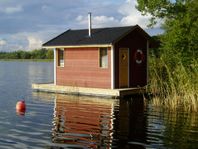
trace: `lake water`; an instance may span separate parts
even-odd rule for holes
[[[177,149],[198,148],[198,118],[197,113],[187,113],[180,111],[173,112],[152,106],[149,102],[145,102],[142,98],[138,96],[120,100],[116,99],[109,99],[79,96],[72,96],[56,94],[52,94],[37,92],[33,92],[31,88],[31,83],[45,83],[53,81],[53,63],[47,62],[22,62],[0,61],[0,135],[0,148],[6,149],[25,148],[44,148],[48,149],[77,148],[119,148],[124,149],[135,148],[142,149],[146,148],[151,149],[158,148],[163,149],[168,148]],[[25,115],[19,115],[15,109],[16,104],[19,99],[24,99],[27,107]]]

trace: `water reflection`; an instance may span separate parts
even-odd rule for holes
[[[152,110],[152,114],[150,114],[149,118],[150,122],[150,126],[155,124],[155,129],[153,127],[149,129],[151,129],[153,138],[155,137],[155,140],[159,140],[152,143],[157,145],[161,144],[161,146],[165,146],[165,148],[180,148],[191,149],[195,148],[197,149],[198,141],[198,122],[197,113],[191,113],[178,110],[179,111],[172,111],[165,109],[154,108],[156,110]],[[155,133],[154,134],[154,129],[157,132]],[[160,134],[160,130],[161,128],[161,132]]]
[[[118,113],[117,114],[116,122],[114,127],[115,131],[114,139],[117,140],[116,145],[117,148],[145,148],[146,144],[146,130],[147,126],[146,115],[144,114],[145,106],[142,96],[134,96],[128,99],[124,99],[120,100],[119,109]]]
[[[139,98],[118,100],[114,99],[106,99],[86,97],[74,96],[57,95],[55,100],[52,139],[54,143],[60,143],[69,145],[77,147],[96,148],[126,148],[133,147],[144,148],[146,141],[146,119],[144,115],[144,105],[143,100]]]
[[[114,110],[118,105],[118,100],[106,99],[102,99],[74,96],[66,96],[58,95],[55,101],[54,116],[54,120],[53,122],[54,126],[53,130],[52,137],[53,142],[58,143],[66,143],[72,145],[76,145],[84,147],[95,148],[102,146],[108,149],[111,145],[113,136],[113,125],[114,113],[113,115]]]
[[[28,62],[27,69],[26,68],[28,76],[27,74],[26,76],[27,78],[29,83],[48,83],[53,82],[53,63],[51,62]],[[31,79],[36,76],[37,76],[35,80]],[[44,75],[45,77],[42,76]]]

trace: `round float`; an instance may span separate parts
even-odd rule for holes
[[[137,49],[135,53],[135,57],[134,55],[135,59],[134,57],[136,63],[139,64],[141,64],[142,63],[144,59],[144,55],[142,50],[138,49]]]
[[[24,100],[20,100],[22,101],[18,101],[16,105],[16,110],[17,114],[22,115],[24,115],[26,110],[26,105]]]

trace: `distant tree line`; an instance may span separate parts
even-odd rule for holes
[[[29,51],[25,51],[21,50],[12,52],[0,52],[0,59],[53,59],[53,50],[40,49],[36,49],[36,50]]]

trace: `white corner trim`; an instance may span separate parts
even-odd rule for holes
[[[56,85],[56,48],[54,48],[54,85]]]
[[[115,87],[115,67],[114,54],[114,47],[112,44],[111,49],[111,89],[114,89]]]

